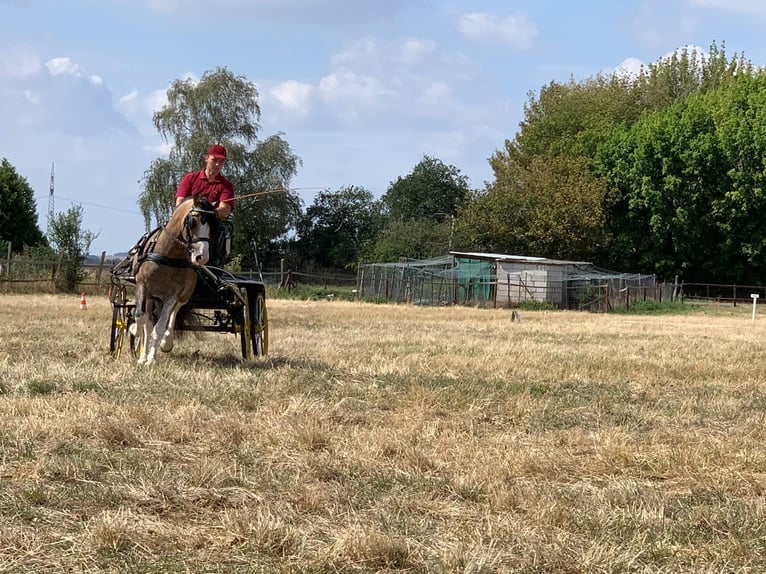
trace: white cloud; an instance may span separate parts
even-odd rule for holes
[[[690,45],[681,46],[672,51],[667,53],[657,60],[660,62],[671,59],[674,55],[681,56],[684,51],[690,55],[696,54],[697,60],[706,60],[708,56],[708,51],[699,46],[688,44]]]
[[[379,133],[406,132],[416,139],[419,135],[437,130],[441,133],[467,123],[476,126],[477,130],[495,128],[509,115],[499,102],[487,103],[481,97],[482,86],[476,82],[465,56],[441,52],[436,43],[428,39],[408,37],[385,41],[365,36],[330,57],[330,70],[313,84],[292,80],[276,84],[265,92],[263,107],[268,125],[284,129],[284,124],[306,128],[333,131],[342,127],[373,130]],[[475,105],[465,105],[467,93],[480,101]]]
[[[626,75],[632,78],[636,78],[642,70],[647,68],[647,64],[637,58],[629,57],[619,64],[613,71],[619,74]],[[674,55],[679,56],[685,51],[690,55],[695,54],[698,61],[704,61],[708,56],[708,52],[699,46],[691,45],[685,45],[665,54],[657,59],[655,63],[660,63],[671,59]],[[612,70],[604,70],[607,74],[612,72]]]
[[[378,42],[370,38],[365,38],[355,42],[344,50],[333,55],[330,62],[331,66],[335,68],[349,66],[368,66],[377,62],[381,53]]]
[[[40,99],[39,95],[30,90],[24,90],[23,93],[25,99],[29,102],[34,105],[36,105],[40,103]]]
[[[14,47],[0,51],[0,77],[5,77],[18,80],[22,80],[38,74],[42,68],[42,62],[35,54],[27,50],[17,47]]]
[[[631,57],[626,59],[618,65],[615,71],[620,75],[625,75],[631,78],[637,78],[640,74],[645,65],[640,59]]]
[[[0,109],[0,121],[5,131],[24,130],[34,133],[54,133],[79,137],[88,137],[98,134],[109,134],[119,132],[131,132],[133,128],[118,110],[111,93],[99,75],[87,75],[83,67],[68,57],[54,57],[42,64],[42,59],[33,53],[18,47],[8,47],[4,52],[0,73],[4,79],[2,86],[3,105]],[[10,60],[8,54],[14,56]]]
[[[406,39],[399,44],[397,48],[392,54],[392,59],[406,66],[414,66],[423,62],[435,53],[436,45],[433,41],[413,38]]]
[[[80,78],[84,78],[96,86],[104,86],[104,81],[100,76],[96,75],[87,76],[82,66],[73,62],[67,57],[52,58],[45,64],[51,76],[57,76],[68,75]]]
[[[508,44],[518,49],[526,49],[531,48],[538,34],[536,26],[524,16],[520,14],[504,16],[493,15],[488,13],[476,12],[462,15],[458,21],[458,30],[463,36],[472,41],[480,43],[497,43]]]
[[[66,74],[76,76],[80,76],[84,73],[82,67],[72,62],[70,58],[66,57],[61,57],[57,58],[54,58],[46,62],[46,66],[52,76],[56,76]]]
[[[452,89],[448,84],[438,81],[434,81],[423,89],[420,95],[420,101],[427,104],[434,104],[443,102],[452,95]]]
[[[325,76],[320,80],[318,88],[321,98],[327,101],[343,100],[352,101],[363,106],[370,106],[378,102],[383,98],[395,96],[395,92],[387,88],[380,79],[373,76],[359,74],[349,71],[339,71]]]
[[[308,112],[310,105],[312,95],[314,92],[314,87],[308,84],[298,82],[290,79],[289,81],[283,82],[272,88],[269,92],[272,98],[277,101],[280,106],[285,109],[304,117]]]
[[[158,111],[167,104],[167,89],[158,89],[143,95],[135,88],[118,99],[117,106],[122,112],[139,120],[143,118],[150,119],[154,112]]]
[[[120,106],[126,109],[133,109],[135,106],[135,104],[138,100],[139,93],[137,89],[133,89],[132,91],[125,95],[119,98],[118,103]]]

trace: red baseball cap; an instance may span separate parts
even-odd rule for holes
[[[212,156],[218,159],[227,159],[227,153],[225,147],[221,145],[216,144],[209,147],[207,154]]]

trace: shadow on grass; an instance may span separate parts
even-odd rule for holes
[[[320,361],[306,358],[295,358],[287,356],[269,355],[246,360],[236,355],[226,355],[206,356],[197,350],[190,352],[175,352],[165,358],[178,362],[188,362],[195,365],[232,369],[243,369],[257,371],[269,370],[277,368],[286,367],[316,371],[325,371],[329,369],[328,365]]]

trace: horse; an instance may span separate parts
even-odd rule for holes
[[[210,258],[210,241],[216,228],[217,222],[215,211],[207,199],[201,196],[195,196],[179,204],[166,224],[149,236],[146,246],[134,255],[133,267],[135,271],[136,335],[140,340],[137,364],[150,364],[156,362],[157,351],[170,352],[174,344],[174,329],[177,313],[191,298],[195,291],[197,280],[197,267],[206,265]],[[161,304],[161,310],[155,324],[154,305]]]

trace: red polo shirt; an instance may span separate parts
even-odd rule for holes
[[[208,199],[213,205],[217,205],[221,201],[227,201],[234,208],[234,187],[232,183],[220,174],[215,180],[209,180],[204,169],[200,171],[190,172],[183,177],[176,193],[174,197],[188,197],[200,194]]]

